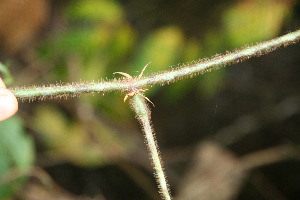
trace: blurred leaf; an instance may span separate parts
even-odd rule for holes
[[[218,31],[210,30],[206,35],[204,42],[205,49],[204,56],[211,56],[218,52],[223,51],[227,48],[242,46],[246,44],[252,43],[271,38],[276,36],[280,30],[284,20],[288,14],[291,4],[286,1],[268,0],[261,1],[259,0],[243,0],[238,2],[224,12],[223,19],[224,30]],[[219,70],[214,72],[204,74],[200,81],[200,90],[203,95],[208,98],[213,97],[218,90],[225,75],[226,75],[225,70]]]
[[[69,136],[68,135],[68,123],[69,123],[65,116],[56,107],[52,106],[39,106],[36,110],[35,118],[33,120],[33,127],[37,132],[42,133],[41,135],[43,140],[49,149],[54,149],[63,141],[64,141],[68,140]]]
[[[79,53],[83,55],[89,55],[105,45],[105,42],[107,42],[109,36],[108,32],[105,31],[105,29],[99,29],[97,32],[98,37],[94,38],[96,29],[85,29],[79,28],[77,29],[72,29],[63,33],[57,37],[58,38],[54,41],[55,53],[58,54],[70,54],[70,52],[74,52]]]
[[[55,38],[41,46],[40,51],[42,57],[46,59],[50,59],[54,62],[58,63],[59,67],[68,67],[70,79],[64,79],[65,81],[72,81],[81,79],[84,80],[96,80],[100,77],[105,77],[107,73],[107,69],[114,64],[119,67],[122,60],[126,56],[133,45],[135,36],[133,30],[125,21],[112,19],[113,17],[120,16],[120,20],[123,15],[121,8],[115,3],[111,1],[96,1],[90,0],[88,1],[77,1],[68,7],[68,13],[75,14],[74,20],[80,24],[70,24],[70,28],[59,33]],[[94,19],[90,23],[85,22],[81,25],[81,20]],[[95,15],[87,11],[90,9],[93,11],[95,10]],[[109,12],[110,9],[114,10],[115,12]],[[92,15],[89,17],[85,16],[87,15]]]
[[[193,61],[198,60],[202,57],[203,51],[202,47],[197,39],[191,38],[193,39],[189,39],[185,44],[185,48],[183,54],[183,58],[184,62],[189,62]]]
[[[143,43],[136,57],[135,61],[133,65],[136,71],[140,71],[147,63],[151,62],[151,65],[149,66],[147,71],[156,71],[165,69],[169,66],[174,64],[178,62],[182,56],[183,51],[182,50],[184,46],[184,37],[180,29],[173,27],[164,27],[150,34],[146,40]]]
[[[229,9],[224,13],[223,22],[228,39],[233,46],[239,46],[271,38],[276,36],[280,30],[285,19],[290,12],[290,9],[293,1],[264,0],[244,0],[242,1],[238,1],[233,7]]]
[[[33,164],[35,155],[34,151],[34,147],[32,139],[24,133],[22,122],[19,118],[15,116],[0,123],[0,134],[1,138],[0,143],[0,172],[1,180],[5,180],[9,178],[9,174],[13,171],[20,175],[25,174],[30,170]],[[6,197],[10,195],[25,181],[22,177],[21,179],[17,179],[11,180],[4,184],[0,185],[0,198]]]
[[[123,13],[121,8],[118,4],[117,2],[110,0],[77,0],[79,1],[74,1],[74,3],[70,5],[67,11],[67,12],[70,19],[80,20],[107,21],[114,23],[119,20],[122,19]]]
[[[126,56],[133,46],[135,42],[135,33],[131,26],[130,26],[126,24],[123,24],[118,27],[117,31],[113,34],[114,36],[109,45],[109,50],[111,59],[113,60],[121,58],[122,58],[125,54]]]
[[[14,80],[9,71],[8,67],[3,64],[0,62],[0,73],[4,74],[3,75],[2,80],[3,78],[4,83],[8,86],[12,84]]]
[[[67,160],[79,165],[88,166],[97,166],[109,162],[113,157],[120,156],[127,153],[129,147],[126,139],[117,134],[109,127],[97,120],[86,121],[86,122],[71,120],[69,121],[65,115],[57,108],[53,106],[45,106],[47,105],[38,107],[33,123],[33,129],[41,135],[49,156],[55,160]]]

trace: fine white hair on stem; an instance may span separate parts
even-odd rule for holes
[[[129,78],[132,78],[133,82],[128,82],[121,80],[115,80],[86,83],[75,83],[63,85],[54,85],[35,87],[12,88],[11,90],[18,99],[25,99],[29,100],[40,99],[48,99],[47,97],[51,96],[51,99],[63,95],[71,96],[75,94],[89,93],[98,92],[98,93],[118,91],[129,91],[133,84],[138,88],[143,88],[148,86],[168,84],[175,81],[180,80],[183,78],[192,77],[198,74],[202,74],[206,72],[218,69],[225,66],[243,61],[255,57],[261,56],[274,50],[281,46],[286,46],[298,42],[300,38],[300,29],[282,36],[250,46],[245,47],[231,52],[227,52],[223,55],[217,55],[209,59],[204,59],[181,66],[177,68],[147,76],[141,76],[148,65],[148,63],[144,68],[138,78],[134,79],[129,75],[123,72],[119,73]]]
[[[145,141],[147,145],[147,149],[149,154],[152,166],[154,170],[154,174],[158,185],[159,193],[160,193],[162,198],[166,200],[170,200],[172,199],[164,170],[163,163],[160,154],[155,136],[155,131],[154,133],[153,128],[151,125],[151,113],[148,107],[144,98],[138,95],[136,95],[131,98],[131,106],[136,115],[136,117],[139,121],[141,125],[144,132]]]

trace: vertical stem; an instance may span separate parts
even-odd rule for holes
[[[133,110],[136,114],[136,117],[139,121],[140,122],[144,132],[145,140],[150,157],[152,166],[154,169],[154,175],[156,179],[156,181],[158,185],[159,191],[163,199],[167,200],[171,200],[172,199],[170,193],[168,185],[165,174],[163,168],[163,163],[161,159],[160,154],[155,137],[155,134],[152,128],[151,123],[151,113],[148,106],[147,105],[144,98],[139,95],[136,95],[131,98],[131,105]]]

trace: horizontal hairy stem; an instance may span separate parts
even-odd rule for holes
[[[252,46],[247,46],[238,50],[221,55],[218,55],[209,59],[204,59],[190,63],[168,71],[158,73],[148,76],[130,79],[123,79],[99,82],[85,83],[75,83],[63,85],[59,84],[39,87],[34,87],[12,88],[11,91],[20,99],[28,99],[30,100],[62,97],[73,96],[84,93],[102,92],[123,91],[127,91],[131,92],[147,86],[162,85],[173,82],[182,78],[189,77],[217,69],[224,66],[240,62],[248,59],[252,57],[257,57],[268,53],[276,49],[281,46],[286,46],[298,42],[300,38],[300,30],[295,31],[277,38],[256,44]]]

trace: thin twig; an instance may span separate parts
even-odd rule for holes
[[[257,57],[273,51],[281,46],[286,46],[298,42],[300,38],[300,30],[295,31],[274,39],[259,43],[253,46],[245,47],[223,55],[217,55],[210,59],[204,59],[190,63],[168,71],[162,72],[148,76],[135,78],[133,82],[129,82],[122,80],[115,80],[85,83],[72,83],[64,85],[60,84],[46,86],[34,87],[12,88],[12,92],[20,99],[27,99],[31,100],[38,99],[43,100],[51,98],[74,96],[84,93],[102,92],[123,91],[129,91],[133,88],[143,88],[147,86],[160,85],[173,82],[185,77],[189,77],[217,69],[224,66],[240,62],[248,59],[252,57]]]
[[[151,123],[151,117],[149,108],[146,103],[144,98],[140,95],[136,95],[131,98],[131,106],[133,110],[136,114],[136,116],[140,123],[143,128],[145,139],[145,140],[150,157],[153,169],[154,169],[154,175],[156,179],[158,185],[159,191],[163,199],[167,200],[171,200],[171,197],[168,184],[166,178],[163,168],[163,163],[161,159],[160,154],[157,143],[155,138],[155,134],[152,128]]]

